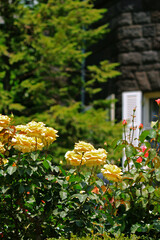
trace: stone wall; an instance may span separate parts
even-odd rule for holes
[[[95,46],[95,50],[92,59],[88,59],[90,63],[97,62],[104,59],[108,59],[112,62],[120,62],[120,70],[122,74],[119,78],[108,83],[104,94],[108,94],[114,92],[119,100],[117,104],[117,112],[116,116],[119,120],[121,117],[121,93],[124,91],[142,90],[144,92],[155,91],[160,90],[160,0],[111,0],[107,1],[103,0],[98,0],[96,6],[98,8],[107,8],[108,10],[104,17],[102,22],[104,23],[108,22],[111,31],[104,38],[100,43]]]

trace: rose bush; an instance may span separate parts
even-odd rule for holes
[[[73,150],[66,152],[65,157],[68,164],[67,169],[63,169],[60,163],[57,165],[54,164],[54,156],[48,155],[47,150],[50,144],[54,142],[58,136],[56,130],[50,127],[46,127],[44,123],[33,121],[25,125],[14,126],[12,123],[14,119],[7,116],[0,115],[0,214],[0,238],[5,239],[46,239],[50,237],[58,238],[63,237],[69,239],[72,234],[79,236],[85,236],[88,234],[101,236],[105,236],[105,232],[109,233],[111,237],[117,238],[123,234],[127,236],[134,234],[141,239],[160,239],[160,158],[159,154],[160,140],[160,109],[157,122],[153,123],[153,129],[143,131],[143,125],[137,126],[139,129],[138,147],[133,145],[135,126],[134,122],[135,114],[134,108],[132,126],[128,133],[127,128],[128,123],[125,119],[122,124],[124,131],[124,139],[120,140],[115,140],[112,145],[115,151],[125,151],[125,159],[123,173],[121,168],[111,164],[107,159],[107,154],[106,150],[101,148],[95,149],[93,145],[84,141],[76,142]],[[157,104],[160,106],[158,98]]]

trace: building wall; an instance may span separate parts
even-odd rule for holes
[[[121,96],[123,91],[133,91],[140,90],[144,92],[147,92],[160,90],[160,0],[108,0],[110,1],[102,0],[98,0],[96,4],[96,8],[107,8],[108,10],[101,23],[109,22],[110,33],[104,36],[103,40],[94,47],[95,50],[90,60],[89,58],[90,63],[99,61],[104,59],[108,59],[112,62],[119,62],[120,66],[119,70],[121,71],[122,75],[115,80],[111,80],[106,87],[106,94],[114,92],[119,101],[118,101],[116,109],[116,118],[121,119]]]

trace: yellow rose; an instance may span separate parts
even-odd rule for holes
[[[115,165],[110,164],[106,164],[105,163],[104,168],[101,169],[101,171],[104,177],[111,181],[113,181],[117,182],[122,179],[122,172],[120,168]]]
[[[50,144],[56,140],[56,137],[58,137],[57,133],[58,131],[53,128],[49,127],[45,127],[43,130],[43,139],[44,143],[47,143],[47,145]]]
[[[42,149],[44,146],[41,140],[39,139],[35,140],[35,138],[31,137],[27,137],[26,135],[20,134],[16,134],[14,138],[12,139],[12,143],[15,149],[16,149],[24,153],[29,152],[31,152],[37,150],[42,150]]]
[[[69,151],[65,154],[65,158],[67,162],[71,165],[76,166],[83,165],[85,163],[82,159],[82,154],[79,154],[74,151]]]
[[[94,148],[92,144],[84,142],[85,141],[78,141],[80,142],[76,143],[75,144],[74,150],[78,153],[89,151],[94,150]]]
[[[44,135],[44,130],[45,124],[42,122],[38,122],[32,121],[30,122],[26,125],[27,129],[26,127],[27,136],[33,137],[37,137],[42,138]]]
[[[90,166],[88,167],[103,165],[105,163],[107,156],[107,151],[106,153],[105,149],[99,149],[97,150],[92,150],[88,152],[85,152],[83,158],[85,161],[87,166]]]
[[[27,126],[25,125],[17,125],[16,128],[17,131],[21,131],[27,133]]]
[[[34,121],[30,122],[26,125],[20,125],[16,126],[16,130],[24,132],[29,137],[33,137],[42,139],[43,143],[46,145],[50,144],[54,141],[56,140],[57,134],[58,131],[50,127],[45,127],[45,124],[42,122],[37,122]]]
[[[3,128],[7,127],[10,123],[11,119],[6,115],[4,115],[0,114],[0,127]]]

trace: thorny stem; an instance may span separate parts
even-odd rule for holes
[[[90,181],[94,171],[94,165],[91,170],[91,173],[88,181],[90,185]]]
[[[35,151],[37,151],[37,137],[35,137],[36,144],[35,147]]]
[[[160,121],[160,107],[159,105],[158,116],[158,126],[156,132],[155,146],[156,150],[158,146],[158,142],[157,144],[158,140],[158,137],[159,133],[158,135]]]
[[[133,109],[133,113],[132,122],[132,135],[131,142],[133,145],[134,135],[134,129],[135,131],[134,123],[135,113],[135,109]]]
[[[125,125],[124,126],[124,133],[125,143],[126,141],[126,136]]]

